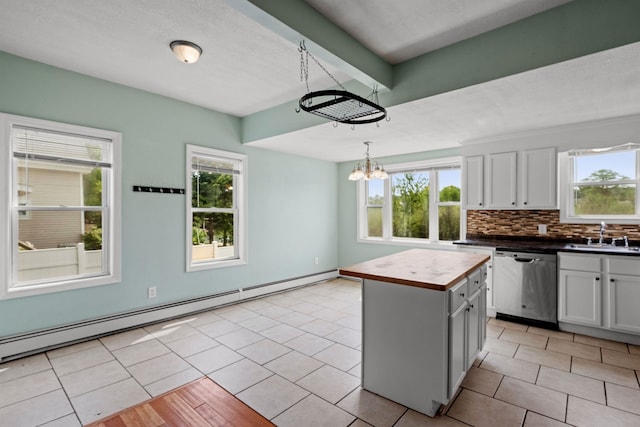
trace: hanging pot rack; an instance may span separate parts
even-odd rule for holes
[[[299,108],[295,108],[298,114],[301,110],[333,121],[352,125],[374,123],[386,118],[388,120],[386,109],[379,105],[377,90],[375,86],[368,99],[348,91],[337,80],[307,49],[303,40],[299,46],[301,70],[301,80],[305,82],[307,89],[307,93],[299,99]],[[309,69],[307,64],[310,56],[314,61],[342,90],[331,90],[310,91],[308,80]]]

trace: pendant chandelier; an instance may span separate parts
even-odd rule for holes
[[[369,150],[371,142],[367,141],[363,143],[367,146],[365,158],[363,161],[358,163],[348,177],[350,181],[377,179],[387,179],[388,175],[381,163],[370,159]]]
[[[375,123],[385,118],[388,120],[386,109],[379,105],[377,90],[375,87],[368,99],[348,91],[338,81],[306,48],[303,40],[299,46],[300,58],[300,78],[306,83],[307,93],[299,99],[299,108],[295,108],[298,113],[302,110],[335,122],[354,125],[359,124]],[[332,90],[310,91],[308,82],[309,70],[309,56],[342,90]]]

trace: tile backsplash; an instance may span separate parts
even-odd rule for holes
[[[560,210],[467,210],[467,238],[487,238],[499,236],[530,237],[568,240],[573,241],[584,241],[588,236],[598,240],[600,224],[588,224],[560,223]],[[612,237],[620,238],[625,235],[631,240],[640,240],[640,224],[607,224],[605,236],[608,243]],[[538,233],[538,224],[547,224],[547,234],[543,235]]]

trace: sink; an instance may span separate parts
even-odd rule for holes
[[[640,247],[631,246],[629,247],[619,246],[615,246],[610,244],[604,243],[594,243],[588,244],[574,243],[568,245],[569,248],[576,249],[592,250],[606,252],[640,252]]]
[[[568,245],[573,248],[594,249],[605,249],[617,247],[610,244],[602,243],[595,243],[587,244],[576,243]]]

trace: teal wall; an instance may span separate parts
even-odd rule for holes
[[[358,243],[357,238],[357,209],[356,182],[346,180],[356,162],[340,163],[338,169],[338,201],[340,213],[338,224],[339,236],[338,244],[339,250],[339,266],[344,267],[370,259],[395,253],[415,247],[411,245],[393,245],[374,243]],[[456,156],[460,156],[460,149],[435,150],[399,156],[374,158],[384,165],[397,164]]]
[[[122,283],[43,295],[0,300],[0,336],[4,336],[195,297],[327,271],[337,267],[337,208],[338,168],[335,163],[313,160],[249,147],[240,143],[240,119],[204,108],[49,66],[0,52],[0,112],[122,132]],[[185,188],[185,144],[193,144],[248,154],[249,234],[249,261],[248,265],[185,273],[185,196],[135,193],[130,189],[136,184]],[[157,285],[158,297],[152,300],[146,298],[146,288]],[[315,265],[314,258],[319,257],[319,265]]]

